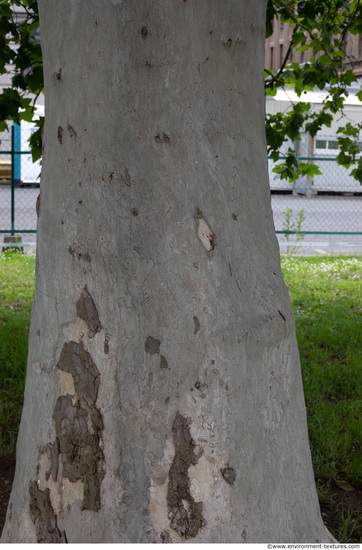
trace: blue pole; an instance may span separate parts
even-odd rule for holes
[[[14,148],[16,152],[21,150],[21,126],[15,123],[13,124],[14,132]],[[21,159],[20,155],[15,155],[14,158],[14,180],[18,182],[20,182],[21,178]]]
[[[15,165],[14,142],[14,125],[11,128],[11,235],[15,235],[15,182],[14,173]]]

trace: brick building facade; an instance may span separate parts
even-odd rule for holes
[[[282,22],[275,17],[273,25],[273,33],[265,42],[265,68],[275,71],[281,67],[291,42],[292,28],[290,24]],[[362,77],[362,34],[356,35],[347,34],[345,40],[344,49],[350,58],[350,65],[353,69],[356,77]],[[313,55],[311,50],[303,52],[292,49],[288,58],[287,64],[293,61],[300,63],[307,62]]]

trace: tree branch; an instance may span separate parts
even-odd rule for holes
[[[314,38],[310,30],[304,24],[300,22],[293,12],[291,11],[289,7],[284,1],[285,0],[274,0],[276,4],[277,4],[284,9],[287,13],[289,18],[294,21],[296,25],[302,28],[306,31],[310,38]]]
[[[293,41],[291,41],[281,66],[276,74],[266,83],[265,84],[265,88],[272,88],[274,85],[278,80],[284,69],[290,54],[293,48]],[[271,71],[267,71],[272,75],[273,74]]]

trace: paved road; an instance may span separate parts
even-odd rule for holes
[[[284,212],[288,208],[293,210],[293,218],[297,217],[298,211],[304,209],[305,220],[301,228],[305,231],[362,232],[362,196],[331,196],[319,195],[308,198],[304,196],[282,195],[278,195],[272,194],[272,206],[274,217],[274,221],[276,230],[283,230]]]
[[[304,209],[305,220],[302,225],[302,231],[321,231],[325,232],[332,231],[343,233],[348,232],[362,233],[362,196],[333,196],[319,195],[308,198],[304,196],[278,195],[272,194],[272,206],[276,231],[283,231],[283,225],[286,209],[293,209],[292,220],[295,221],[300,211]],[[343,235],[307,234],[302,241],[298,243],[299,248],[294,252],[298,254],[362,254],[362,235]],[[287,248],[290,244],[284,234],[277,234],[281,252],[287,252]],[[290,237],[291,242],[296,237]]]
[[[16,229],[23,230],[36,230],[37,219],[35,207],[36,205],[36,200],[39,193],[39,188],[16,188],[14,192],[15,196],[15,217]],[[11,229],[11,190],[9,186],[0,186],[0,230]]]
[[[303,231],[313,231],[362,232],[362,196],[315,196],[308,198],[303,196],[283,195],[272,194],[272,205],[276,231],[283,231],[284,212],[288,208],[293,210],[293,220],[303,208],[306,219],[301,226]],[[362,254],[362,235],[322,235],[314,234],[305,236],[298,249],[297,254],[336,253]],[[15,218],[17,230],[25,229],[29,230],[36,229],[37,221],[35,207],[39,189],[29,188],[15,189]],[[9,187],[0,186],[0,230],[9,230],[11,226],[11,191]],[[23,234],[23,243],[36,243],[36,234]],[[288,245],[284,235],[279,233],[278,238],[283,253]]]
[[[15,230],[36,230],[37,221],[36,210],[36,200],[39,193],[39,188],[15,188]],[[8,230],[10,235],[11,223],[11,190],[9,186],[0,186],[0,230]],[[34,251],[36,242],[36,233],[27,233],[22,235],[25,251]],[[2,232],[0,235],[0,241],[3,241]]]

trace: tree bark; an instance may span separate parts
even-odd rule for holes
[[[155,0],[65,0],[58,2],[39,1],[45,77],[46,114],[37,255],[36,289],[32,317],[24,409],[18,441],[16,475],[3,536],[3,542],[315,542],[332,540],[321,519],[312,469],[297,345],[290,301],[282,277],[270,203],[264,123],[263,73],[266,0]]]

